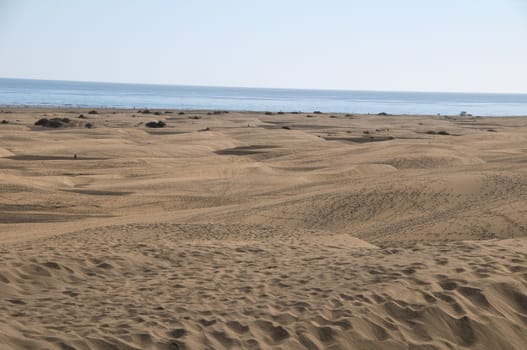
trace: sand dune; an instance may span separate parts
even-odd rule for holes
[[[37,348],[69,346],[82,349],[201,348],[331,348],[363,349],[392,348],[454,348],[458,347],[504,349],[525,347],[527,300],[525,289],[527,277],[525,240],[441,243],[430,245],[416,245],[410,249],[394,248],[379,249],[354,241],[344,244],[327,232],[282,230],[271,227],[243,225],[142,224],[109,226],[13,245],[2,252],[1,282],[3,303],[1,340],[5,346],[16,348],[33,347]]]
[[[32,126],[43,114],[74,119],[87,111],[18,109],[2,117],[11,123],[0,126],[0,349],[522,349],[527,348],[527,171],[525,151],[527,118],[457,118],[406,116],[363,116],[286,114],[271,116],[254,112],[213,115],[198,111],[160,115],[168,127],[154,130],[143,127],[153,116],[115,109],[90,116],[91,130],[76,122],[66,129],[53,130]]]

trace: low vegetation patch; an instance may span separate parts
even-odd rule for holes
[[[41,126],[49,128],[59,128],[64,126],[70,122],[70,118],[54,118],[50,119],[46,118],[42,118],[37,121],[34,125],[39,126]]]
[[[153,121],[152,122],[148,122],[144,125],[147,127],[152,128],[162,128],[166,126],[166,123],[162,121]]]
[[[207,113],[207,115],[216,115],[227,114],[230,112],[228,111],[223,111],[219,110],[217,111],[212,111]]]

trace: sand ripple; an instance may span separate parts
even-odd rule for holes
[[[469,348],[518,349],[527,347],[527,257],[525,240],[423,244],[405,248],[374,248],[333,245],[329,234],[323,242],[318,231],[294,231],[262,226],[240,225],[141,224],[105,227],[26,243],[13,244],[2,248],[0,275],[1,321],[0,342],[3,348],[101,349],[234,349],[239,348],[328,349],[436,349]]]

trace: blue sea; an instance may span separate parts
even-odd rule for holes
[[[527,94],[447,93],[363,91],[324,90],[216,87],[106,83],[15,79],[0,78],[0,106],[84,107],[104,108],[145,108],[261,111],[293,111],[312,112],[316,110],[325,112],[410,114],[447,115],[458,115],[463,111],[476,116],[527,116]]]

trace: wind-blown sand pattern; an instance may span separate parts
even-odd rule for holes
[[[143,115],[133,111],[103,111],[91,116],[88,111],[17,109],[0,115],[0,149],[0,349],[527,349],[527,118],[458,118],[403,116],[371,116],[241,113],[215,114],[193,111]],[[72,119],[65,128],[51,129],[32,126],[42,116]],[[163,119],[168,125],[161,129],[146,129],[143,123]]]

